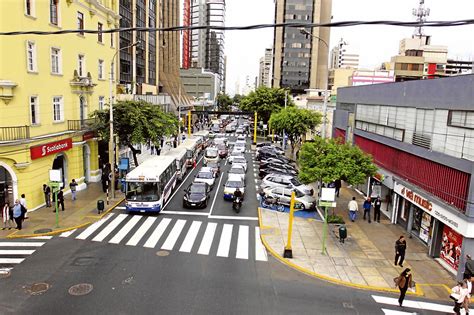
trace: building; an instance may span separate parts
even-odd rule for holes
[[[349,86],[355,86],[375,84],[395,82],[394,72],[390,70],[384,70],[380,69],[376,70],[368,70],[360,69],[354,71],[352,75],[349,79]]]
[[[219,81],[219,92],[224,91],[225,87],[225,66],[226,62],[224,53],[225,35],[223,30],[209,30],[204,29],[198,30],[185,31],[183,34],[183,59],[182,64],[184,69],[193,68],[201,68],[209,72],[217,74]],[[225,26],[225,15],[226,9],[225,0],[184,0],[184,14],[183,19],[184,25],[197,26],[209,25],[210,26]]]
[[[349,44],[341,38],[339,42],[331,51],[330,59],[331,61],[330,65],[330,69],[351,68],[356,70],[359,66],[359,55],[355,48]]]
[[[259,63],[259,71],[258,82],[257,87],[263,86],[267,87],[271,87],[272,68],[273,50],[272,48],[266,48],[264,57],[260,58]]]
[[[473,93],[474,75],[463,75],[453,77],[341,88],[339,90],[336,110],[334,116],[333,136],[354,144],[373,156],[374,161],[379,168],[377,175],[358,188],[368,196],[380,196],[383,200],[382,213],[388,217],[392,223],[401,225],[411,237],[418,238],[420,242],[426,245],[427,254],[438,259],[440,263],[453,273],[457,273],[458,277],[462,275],[465,254],[474,252],[474,101]]]
[[[217,74],[197,68],[190,68],[188,69],[181,69],[180,74],[181,80],[184,87],[184,90],[189,97],[195,100],[201,100],[214,101],[216,97],[219,92],[219,79]]]
[[[74,33],[55,36],[44,36],[24,35],[0,37],[0,113],[0,204],[6,199],[11,203],[22,194],[26,194],[28,209],[33,210],[45,204],[42,185],[49,182],[49,170],[58,169],[62,175],[62,186],[69,192],[68,183],[74,178],[79,184],[78,189],[84,189],[88,182],[100,181],[100,158],[104,163],[108,157],[99,156],[98,139],[90,127],[91,121],[88,117],[95,110],[102,109],[109,100],[110,91],[109,77],[117,42],[117,34],[96,34]],[[90,29],[105,30],[119,27],[118,2],[102,1],[25,1],[0,1],[0,17],[4,31],[38,30],[53,31],[60,29]]]
[[[295,27],[280,27],[274,29],[272,84],[273,87],[280,87],[289,88],[293,94],[303,94],[306,89],[327,89],[328,63],[328,45],[330,34],[330,28],[316,28],[303,30]],[[332,0],[313,1],[303,0],[275,0],[275,23],[329,23],[331,19]]]

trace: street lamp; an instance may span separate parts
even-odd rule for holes
[[[115,52],[111,61],[110,70],[109,93],[110,91],[109,100],[109,158],[109,162],[111,166],[110,170],[111,174],[110,181],[111,199],[115,199],[115,164],[114,143],[113,120],[113,85],[114,65],[114,61],[118,53],[123,50],[128,49],[137,45],[140,43],[140,39],[134,43],[128,46],[120,48]]]
[[[327,96],[328,89],[327,91],[328,79],[328,66],[326,66],[326,72],[324,78],[324,93],[323,98],[324,96],[323,107],[323,126],[322,135],[323,139],[326,138],[326,127],[327,107]],[[329,50],[329,46],[327,42],[321,38],[313,34],[304,28],[299,28],[301,34],[302,34],[311,36],[317,39],[326,45],[326,46]]]

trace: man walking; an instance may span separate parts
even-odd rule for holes
[[[395,260],[395,266],[400,265],[398,266],[403,267],[403,264],[405,256],[406,249],[407,245],[406,246],[406,241],[403,235],[399,237],[395,244],[395,253],[396,251]]]
[[[28,219],[27,212],[27,204],[25,194],[21,194],[21,197],[19,201],[21,205],[24,209],[23,208],[24,215],[21,217],[24,219]]]
[[[69,185],[71,191],[72,197],[73,202],[75,199],[76,201],[76,189],[78,185],[76,181],[74,180],[76,179],[72,179],[71,183]]]
[[[63,212],[65,210],[64,207],[64,196],[62,188],[61,188],[57,195],[58,201],[58,210],[60,205]]]
[[[340,191],[340,187],[341,189],[342,184],[340,179],[338,179],[334,181],[335,187],[335,193],[337,197],[339,197]]]
[[[356,218],[356,214],[358,210],[358,205],[356,201],[356,197],[353,197],[351,201],[348,203],[349,215],[350,218],[352,222],[354,222]]]
[[[51,189],[47,184],[43,184],[43,190],[44,196],[46,207],[51,207]]]
[[[370,211],[372,206],[370,197],[367,197],[363,204],[364,213],[363,217],[364,221],[366,218],[366,214],[368,217],[368,223],[371,223]]]
[[[377,197],[374,202],[374,221],[380,223],[380,219],[381,201],[380,196],[377,196]]]
[[[473,275],[474,277],[474,262],[469,254],[467,254],[466,257],[465,267],[463,277],[463,279],[470,279]]]

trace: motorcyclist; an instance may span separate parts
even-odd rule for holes
[[[242,198],[242,193],[239,188],[236,188],[235,192],[234,190],[234,199],[240,198],[241,200]]]

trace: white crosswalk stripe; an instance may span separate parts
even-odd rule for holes
[[[181,246],[179,251],[182,252],[191,252],[192,247],[194,243],[202,223],[201,221],[193,221],[193,222]]]
[[[453,313],[453,306],[451,305],[440,304],[428,302],[405,299],[403,302],[404,311],[382,308],[383,314],[395,315],[410,314],[414,314],[417,312],[410,312],[409,309],[413,309],[424,310],[443,313]],[[398,302],[398,298],[388,297],[384,296],[372,295],[372,297],[376,303],[395,306],[398,308],[399,306]]]
[[[186,222],[186,220],[178,220],[171,231],[166,240],[162,246],[161,249],[166,250],[172,250]]]
[[[146,221],[140,227],[135,233],[132,237],[126,244],[127,245],[132,246],[136,246],[141,239],[153,224],[155,222],[156,218],[154,217],[148,217]]]
[[[211,222],[207,225],[205,232],[198,251],[198,254],[205,255],[209,255],[210,250],[217,226],[217,223]]]
[[[110,243],[117,244],[121,243],[120,242],[140,220],[142,218],[139,216],[133,216],[121,230],[108,242]]]
[[[248,259],[248,255],[249,235],[249,227],[245,225],[240,225],[239,228],[238,238],[237,247],[236,258],[241,259]]]
[[[257,227],[255,227],[255,238],[256,244],[255,242],[256,260],[259,261],[266,261],[268,260],[266,251],[263,244],[262,243],[260,233],[260,229],[257,225]]]
[[[100,242],[103,241],[116,227],[128,216],[125,214],[119,214],[112,222],[108,224],[106,228],[101,231],[97,236],[92,239],[92,241]]]
[[[94,223],[87,228],[78,236],[75,238],[84,240],[87,238],[93,233],[102,225],[110,219],[113,215],[114,214],[110,213],[104,217],[100,220]]]
[[[147,241],[143,247],[154,248],[163,234],[167,227],[171,221],[172,220],[168,218],[164,218],[159,224]]]
[[[60,237],[68,237],[73,234],[74,234],[77,229],[72,229],[74,230],[67,231],[60,234]]]
[[[0,272],[6,272],[10,270],[15,266],[23,262],[29,256],[36,252],[37,249],[45,244],[45,242],[35,241],[36,240],[46,240],[50,238],[27,238],[17,241],[13,240],[9,241],[0,241]]]
[[[232,233],[233,225],[229,224],[224,224],[224,225],[221,236],[217,253],[218,258],[219,257],[228,257],[229,253],[232,236]]]

